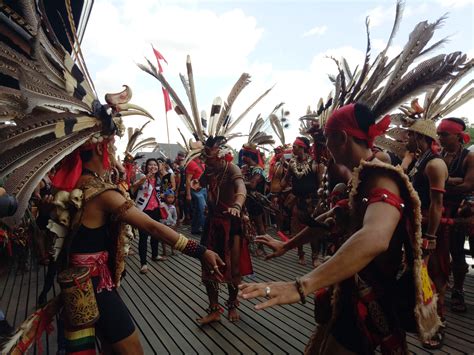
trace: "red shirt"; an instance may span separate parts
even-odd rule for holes
[[[192,174],[192,179],[199,179],[203,173],[205,169],[205,165],[199,158],[195,158],[187,165],[186,170],[186,175],[191,174]]]

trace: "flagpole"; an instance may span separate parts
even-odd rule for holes
[[[172,159],[171,154],[170,140],[169,131],[168,117],[167,112],[168,112],[166,109],[165,114],[166,123],[167,133],[168,149],[168,158],[171,159]]]

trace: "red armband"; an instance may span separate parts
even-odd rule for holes
[[[444,194],[445,192],[446,194],[446,190],[445,189],[437,188],[431,187],[433,188],[430,188],[431,191],[440,192]]]
[[[368,205],[373,203],[380,202],[388,203],[398,209],[401,214],[403,212],[404,204],[401,198],[390,191],[386,189],[381,188],[377,188],[370,191],[368,198],[363,198],[362,201]]]
[[[348,208],[349,204],[349,200],[347,199],[342,199],[337,202],[335,206],[337,207],[344,208]]]

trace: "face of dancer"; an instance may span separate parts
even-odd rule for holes
[[[300,146],[295,144],[294,146],[293,144],[293,154],[298,157],[303,157],[304,153],[304,148]]]
[[[343,133],[341,132],[328,132],[326,135],[326,145],[332,156],[336,164],[340,164],[344,165],[345,160],[344,159],[344,154],[345,150],[343,148],[343,144],[344,142],[342,141]]]
[[[158,171],[159,167],[156,161],[149,161],[146,167],[146,172],[148,176],[151,176],[155,175]]]
[[[407,139],[407,144],[406,146],[409,152],[414,153],[418,148],[417,135],[415,132],[409,131],[408,130]]]
[[[249,157],[244,155],[243,158],[243,162],[247,165],[256,165],[256,164],[253,160],[253,159]]]
[[[217,168],[221,166],[221,160],[218,156],[218,152],[219,148],[216,147],[212,148],[206,147],[205,150],[205,154],[206,156],[205,161],[206,165],[207,165],[213,168]]]
[[[452,147],[456,147],[459,143],[461,138],[460,138],[458,134],[445,132],[437,132],[438,137],[440,143],[443,148]]]

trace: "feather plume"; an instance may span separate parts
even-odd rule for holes
[[[285,136],[283,127],[282,127],[280,119],[274,114],[273,113],[269,116],[269,120],[272,128],[276,135],[280,141],[281,145],[285,145]]]
[[[474,59],[471,59],[444,87],[439,87],[434,90],[428,99],[425,103],[425,115],[429,117],[440,115],[442,102],[453,87],[463,78],[474,68]],[[450,97],[453,99],[471,85],[472,85],[472,80]],[[443,104],[446,105],[451,100],[449,99]],[[433,113],[437,111],[437,114]]]
[[[179,75],[184,88],[189,101],[190,103],[192,99],[191,94],[189,83],[189,82],[184,75],[180,73]]]
[[[139,136],[143,134],[143,131],[146,126],[151,122],[149,121],[147,121],[147,122],[140,127],[140,128],[135,130],[129,137],[126,148],[125,152],[133,152],[134,148],[135,145]],[[130,126],[129,129],[129,135],[131,131],[131,130]]]
[[[209,134],[210,136],[214,136],[219,135],[219,133],[217,129],[217,123],[222,107],[222,100],[220,97],[216,97],[213,102],[210,113]]]
[[[16,169],[8,169],[11,173],[5,183],[5,189],[16,196],[18,203],[18,207],[16,213],[11,217],[5,218],[3,221],[9,225],[15,225],[19,224],[23,217],[32,194],[34,190],[41,180],[48,172],[55,165],[77,148],[86,142],[96,131],[93,129],[88,129],[65,137],[60,140],[55,140],[44,146],[40,146],[34,150],[30,150],[28,156],[21,155],[21,163]],[[0,173],[4,173],[6,169],[0,168]]]
[[[188,144],[183,134],[179,128],[178,127],[178,131],[180,135],[181,136],[184,143],[185,149],[187,151],[191,150],[190,149]]]
[[[68,16],[69,23],[73,37],[74,41],[71,46],[76,55],[77,59],[86,78],[88,83],[94,92],[97,98],[97,94],[94,85],[86,65],[82,52],[73,17],[72,7],[71,4],[71,0],[66,0],[66,8]]]
[[[272,114],[273,114],[284,105],[284,102],[280,102],[279,104],[275,106],[271,113]]]
[[[237,98],[243,90],[250,82],[250,75],[247,73],[242,73],[240,77],[234,85],[231,90],[224,104],[224,106],[220,114],[216,127],[216,132],[219,132],[223,124],[226,117],[230,115],[232,106]]]
[[[173,105],[177,114],[180,115],[183,120],[188,128],[193,134],[197,134],[193,121],[187,111],[185,106],[179,97],[171,86],[162,74],[157,71],[155,66],[149,60],[145,58],[148,64],[148,68],[144,64],[137,63],[137,65],[140,69],[156,78],[161,84],[168,92],[172,100]],[[176,106],[180,109],[176,110]]]
[[[208,128],[208,122],[207,115],[206,111],[202,110],[201,113],[201,123],[203,128],[206,129]]]
[[[410,34],[409,36],[409,40],[403,49],[383,89],[375,102],[376,106],[381,100],[395,92],[404,74],[408,69],[408,68],[418,56],[433,36],[435,31],[444,21],[446,17],[444,16],[432,24],[430,24],[426,21],[420,22]]]
[[[236,120],[227,128],[226,127],[226,132],[231,132],[232,130],[252,109],[254,107],[273,89],[273,85],[272,87],[268,89],[253,102],[240,116],[238,116]]]
[[[202,126],[199,114],[195,89],[194,77],[192,68],[191,59],[189,55],[187,57],[187,64],[186,62],[187,67],[188,79],[191,98],[190,102],[193,115],[196,129],[196,133],[202,142],[204,138],[202,130]]]
[[[366,18],[366,31],[367,43],[365,57],[364,64],[362,68],[361,73],[357,81],[352,90],[352,92],[348,99],[348,102],[353,102],[354,98],[359,91],[363,83],[366,79],[367,74],[369,70],[370,55],[371,47],[370,37],[369,24],[370,23],[368,18]],[[336,94],[334,97],[336,102],[338,98]]]
[[[402,160],[404,156],[406,151],[406,144],[387,138],[383,136],[379,136],[375,139],[374,143],[376,146],[394,153]]]
[[[467,57],[459,52],[455,52],[448,55],[440,55],[427,60],[419,65],[410,72],[405,75],[391,91],[390,95],[383,97],[385,98],[371,108],[377,117],[378,116],[391,110],[406,101],[424,91],[431,88],[436,85],[441,85],[460,69],[466,58]]]

